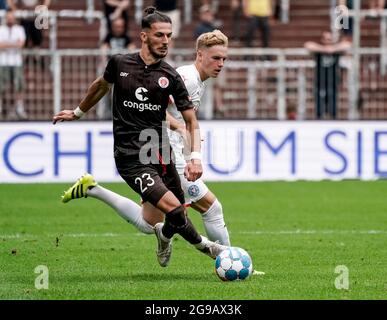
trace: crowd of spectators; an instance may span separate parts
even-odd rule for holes
[[[0,29],[0,118],[27,120],[28,115],[24,106],[23,91],[24,86],[22,48],[42,48],[43,34],[41,29],[36,27],[34,15],[17,20],[13,13],[17,10],[28,10],[33,11],[37,6],[42,5],[48,9],[53,2],[50,0],[0,0],[0,9],[7,13]],[[218,0],[201,0],[197,11],[193,12],[194,21],[191,26],[193,42],[200,34],[222,28],[227,24],[229,29],[230,46],[270,48],[271,44],[272,26],[280,21],[281,11],[281,0],[228,0],[226,5],[230,11],[230,20],[226,22],[218,19],[219,13],[220,4],[224,9],[225,3]],[[129,12],[133,7],[130,0],[100,0],[103,9],[107,27],[106,35],[100,44],[102,53],[101,65],[105,64],[109,57],[104,53],[111,49],[126,49],[130,51],[136,50],[136,45],[130,37],[131,28],[134,24],[130,17],[135,16]],[[347,50],[342,50],[344,46],[350,45],[353,29],[353,18],[348,16],[348,23],[337,39],[331,33],[323,32],[320,42],[307,42],[305,46],[315,58],[318,66],[316,70],[316,79],[328,69],[324,69],[327,65],[328,60],[332,62],[329,68],[336,70],[332,74],[337,75],[338,59]],[[170,17],[172,21],[172,48],[181,34],[183,0],[154,0],[153,4],[157,9]],[[316,82],[316,118],[323,118],[326,112],[330,118],[336,118],[336,95],[328,97],[324,96],[325,92],[337,91],[338,79],[336,78],[328,83],[333,83],[333,88],[326,88],[324,84]],[[368,19],[378,17],[387,4],[385,0],[369,0],[366,7],[371,10]],[[3,93],[11,88],[14,93],[14,101],[12,109],[6,110],[2,109]],[[105,106],[99,114],[99,119],[108,119],[110,115],[110,103],[109,98],[105,102]],[[337,5],[345,6],[348,10],[353,9],[354,0],[337,0]],[[222,99],[216,99],[215,110],[222,110]],[[215,97],[222,96],[216,93],[218,89],[215,82]],[[258,30],[260,37],[256,37]]]

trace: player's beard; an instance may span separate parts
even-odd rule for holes
[[[156,52],[156,51],[149,40],[149,38],[147,42],[148,49],[151,55],[156,59],[162,59],[167,56],[168,51],[168,47],[165,48],[166,50],[165,54],[160,53]]]

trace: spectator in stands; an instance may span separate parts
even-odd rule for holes
[[[344,13],[344,19],[348,19],[348,25],[343,28],[342,31],[344,38],[348,41],[352,41],[353,27],[353,17],[349,17]],[[346,7],[346,10],[352,10],[353,8],[353,0],[339,0],[338,5]]]
[[[8,4],[10,0],[0,0],[0,13],[5,12],[8,8]],[[2,23],[2,18],[0,14],[0,26]]]
[[[0,10],[7,10],[8,8],[8,4],[10,0],[0,0]]]
[[[103,42],[101,48],[105,50],[108,49],[127,49],[132,52],[136,47],[127,33],[125,27],[125,21],[121,18],[116,18],[112,23],[112,29],[110,33],[108,33]]]
[[[273,15],[274,21],[278,22],[282,21],[282,9],[281,0],[272,0],[272,7],[274,12]]]
[[[36,28],[35,24],[35,20],[36,20],[35,16],[32,16],[21,19],[21,25],[24,27],[26,36],[25,47],[30,48],[40,48],[42,44],[43,40],[43,35],[41,29]],[[50,6],[51,0],[23,0],[19,1],[15,0],[13,1],[9,1],[9,5],[14,11],[23,9],[28,11],[35,12],[36,7],[40,5],[44,5],[48,8]],[[21,2],[21,4],[18,3]]]
[[[171,49],[174,45],[175,39],[179,37],[181,26],[181,13],[179,9],[178,8],[178,4],[177,0],[155,0],[154,5],[158,11],[159,11],[166,15],[171,19],[172,23],[172,34],[171,41],[169,46]]]
[[[201,6],[205,5],[209,5],[214,13],[215,15],[218,11],[219,5],[220,0],[202,0],[201,2]]]
[[[101,47],[102,55],[102,61],[101,65],[104,67],[106,66],[107,58],[109,58],[106,54],[108,50],[127,50],[132,53],[136,48],[130,37],[127,35],[125,27],[125,21],[121,18],[116,18],[112,23],[112,31],[106,37],[102,43]],[[109,94],[105,95],[104,100],[102,104],[97,110],[97,115],[100,120],[111,120],[111,100],[112,96],[109,92]]]
[[[246,46],[251,48],[254,37],[255,31],[258,27],[261,31],[262,43],[262,47],[266,48],[269,47],[270,33],[270,27],[269,20],[272,15],[272,5],[271,0],[243,0],[243,11],[245,16],[249,18],[249,22],[246,35]]]
[[[211,32],[218,28],[220,23],[216,21],[214,16],[214,12],[212,8],[209,4],[205,4],[200,7],[199,11],[200,17],[200,23],[196,27],[194,31],[194,39],[196,40],[200,35],[204,33]],[[213,82],[214,98],[215,103],[214,106],[214,110],[215,116],[223,116],[224,112],[222,93],[220,85],[220,79],[207,79],[208,83]],[[204,112],[204,108],[199,109],[198,118],[203,119],[204,117],[202,113]],[[205,101],[207,100],[206,96],[210,94],[209,91],[205,91],[203,100]]]
[[[231,10],[232,14],[232,26],[231,39],[238,41],[240,40],[240,23],[243,11],[242,4],[242,0],[231,0],[230,5]]]
[[[200,7],[199,11],[200,17],[200,21],[198,25],[196,27],[194,31],[194,38],[197,39],[200,35],[204,33],[211,32],[219,27],[216,23],[213,10],[212,10],[211,6],[207,5],[204,5]]]
[[[370,18],[375,18],[378,16],[379,12],[385,8],[386,1],[384,0],[370,0],[369,3],[369,9],[374,11],[373,12]],[[348,27],[344,28],[343,28],[342,32],[344,37],[349,41],[352,41],[353,27],[353,17],[344,16],[347,20],[348,18]],[[354,5],[353,0],[339,0],[338,5],[347,7],[346,8],[346,10],[352,10],[354,9]]]
[[[315,94],[316,116],[317,119],[325,119],[327,114],[332,119],[336,119],[337,111],[337,106],[338,88],[340,80],[339,65],[340,56],[351,48],[351,42],[344,40],[339,40],[335,41],[332,33],[328,31],[322,32],[321,43],[311,42],[305,42],[304,47],[314,54],[316,63],[315,80]]]
[[[0,109],[1,111],[0,116],[2,116],[3,111],[1,107],[2,102],[3,92],[11,85],[15,93],[15,106],[13,111],[6,114],[10,120],[14,120],[18,119],[23,120],[27,119],[27,115],[24,108],[22,91],[24,79],[23,74],[23,65],[21,51],[25,43],[26,35],[23,27],[17,24],[13,11],[8,10],[5,17],[5,25],[0,26]]]
[[[129,25],[129,18],[127,10],[130,4],[129,0],[103,0],[104,11],[107,24],[107,31],[108,33],[112,33],[112,21],[117,20],[115,19],[120,18],[124,20],[125,33],[127,33]]]

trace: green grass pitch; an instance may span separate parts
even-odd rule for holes
[[[263,276],[253,276],[241,282],[222,282],[215,275],[213,261],[193,248],[180,237],[175,237],[172,260],[168,268],[160,268],[155,257],[156,239],[153,235],[142,235],[104,204],[91,198],[72,201],[67,204],[60,203],[60,194],[71,184],[0,184],[0,299],[218,299],[256,300],[261,299],[387,299],[387,181],[375,181],[369,182],[351,181],[333,182],[310,182],[208,183],[222,203],[233,246],[243,247],[251,254],[255,269],[267,273]],[[49,273],[49,286],[47,290],[35,288],[35,279],[40,275],[33,271],[40,265],[47,266]],[[335,272],[336,266],[345,266],[348,271],[348,289],[336,289],[335,284],[344,274]],[[101,184],[119,193],[137,200],[137,196],[124,184]],[[201,233],[205,233],[198,213],[190,210],[190,216]]]

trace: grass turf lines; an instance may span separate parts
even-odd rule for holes
[[[172,260],[167,268],[160,268],[155,257],[156,239],[154,235],[142,235],[104,204],[92,198],[74,200],[67,204],[60,203],[60,194],[72,184],[0,184],[0,299],[253,299],[387,299],[387,181],[366,182],[354,181],[332,182],[315,182],[208,183],[222,203],[233,246],[245,248],[251,255],[255,270],[266,271],[266,275],[238,282],[221,282],[214,273],[214,262],[193,248],[180,237],[175,237]],[[49,273],[49,289],[35,289],[35,279],[40,275],[33,270],[40,265],[47,266]],[[335,288],[335,279],[344,273],[335,273],[336,266],[345,266],[348,270],[349,288],[340,290]],[[137,200],[137,196],[124,184],[101,184],[114,191]],[[198,213],[190,210],[190,216],[202,235],[204,230]]]

